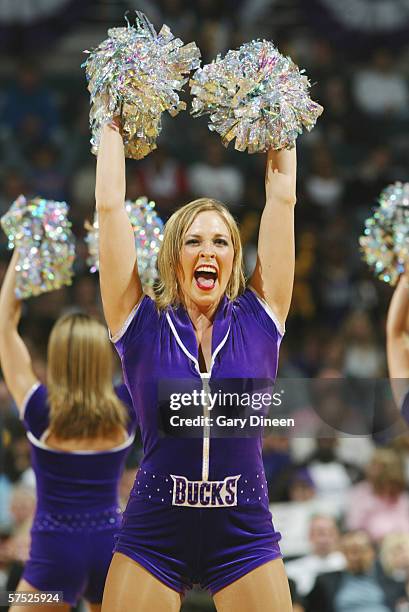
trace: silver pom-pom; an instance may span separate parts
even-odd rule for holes
[[[297,137],[304,129],[311,130],[324,109],[309,97],[309,80],[290,58],[281,55],[271,42],[254,40],[243,45],[237,50],[229,50],[224,58],[219,55],[213,62],[197,70],[190,81],[191,93],[195,96],[192,105],[193,116],[210,115],[209,129],[220,134],[224,145],[235,139],[235,148],[240,151],[248,149],[248,153],[265,152],[271,148],[276,150],[293,148]]]
[[[157,268],[157,260],[159,249],[163,239],[163,222],[155,210],[155,202],[148,200],[144,195],[133,201],[126,200],[125,204],[125,208],[128,214],[134,233],[139,277],[143,286],[153,287],[158,275]],[[89,256],[87,260],[91,272],[96,272],[99,268],[99,249],[98,245],[99,229],[97,212],[95,212],[93,225],[87,222],[85,226],[88,232],[85,240],[88,244]]]
[[[73,273],[73,264],[75,257],[75,242],[71,229],[71,222],[67,219],[68,205],[64,202],[60,202],[38,198],[27,200],[22,194],[12,205],[9,210],[1,219],[1,225],[8,238],[8,245],[10,249],[17,248],[18,256],[16,267],[16,287],[15,291],[17,298],[24,299],[58,289],[64,285],[71,285]]]
[[[396,182],[383,190],[379,198],[379,205],[375,210],[373,215],[365,221],[365,228],[364,233],[359,240],[364,259],[377,277],[393,286],[396,284],[409,259],[409,183]]]
[[[161,130],[161,115],[166,110],[173,116],[186,108],[186,104],[180,100],[179,93],[187,80],[186,75],[199,66],[200,52],[194,42],[186,45],[179,39],[174,37],[169,28],[164,24],[158,35],[152,25],[143,13],[137,11],[135,24],[108,30],[108,37],[94,50],[89,53],[88,59],[84,62],[91,101],[90,121],[92,153],[97,154],[102,126],[111,121],[116,116],[120,115],[126,157],[141,159],[156,148],[156,141]]]

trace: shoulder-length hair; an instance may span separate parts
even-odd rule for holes
[[[403,462],[399,454],[391,448],[386,447],[384,448],[377,448],[374,452],[370,461],[366,468],[367,474],[367,478],[376,494],[382,496],[396,496],[400,494],[404,491],[406,486]]]
[[[105,327],[101,323],[85,314],[76,313],[61,317],[53,327],[48,344],[47,384],[50,409],[50,433],[54,433],[59,439],[88,438],[99,436],[110,436],[120,428],[126,427],[128,417],[125,408],[116,395],[112,384],[113,364],[112,350]]]
[[[159,280],[157,288],[157,305],[159,309],[163,309],[170,305],[174,306],[180,304],[181,298],[178,280],[178,272],[180,265],[180,257],[184,236],[198,214],[205,211],[213,211],[219,214],[229,229],[234,251],[232,272],[226,288],[226,296],[233,301],[245,288],[245,279],[243,271],[243,263],[242,248],[239,230],[235,220],[225,205],[216,200],[208,198],[199,198],[181,207],[170,217],[165,226],[163,241],[158,256],[158,262]]]

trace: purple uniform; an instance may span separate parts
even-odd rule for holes
[[[195,583],[216,592],[263,563],[281,556],[278,542],[281,537],[274,529],[268,507],[268,494],[262,460],[262,436],[220,438],[212,437],[210,428],[204,425],[202,437],[179,438],[161,433],[158,398],[161,381],[172,379],[205,386],[223,379],[276,379],[279,347],[283,333],[268,307],[252,290],[248,289],[232,303],[224,296],[217,310],[213,324],[211,369],[209,373],[200,373],[197,342],[193,326],[185,309],[181,307],[159,312],[151,298],[145,296],[129,316],[122,329],[112,339],[121,358],[125,380],[138,413],[144,449],[144,456],[125,513],[115,550],[127,555],[142,565],[160,580],[178,592],[183,592]]]
[[[37,494],[37,505],[32,527],[30,555],[23,572],[23,578],[40,591],[62,591],[65,602],[75,605],[82,596],[92,603],[101,603],[106,576],[112,556],[114,538],[121,521],[118,496],[118,482],[134,437],[136,416],[126,386],[122,385],[116,388],[117,395],[126,405],[129,413],[128,438],[124,443],[107,451],[61,451],[50,448],[43,440],[46,436],[49,423],[49,411],[46,386],[36,384],[30,391],[24,403],[23,419],[31,445],[32,465],[36,476]]]

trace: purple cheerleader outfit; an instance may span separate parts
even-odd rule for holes
[[[136,415],[127,389],[123,384],[114,390],[127,408],[129,416],[127,441],[116,447],[105,451],[60,451],[49,447],[42,440],[46,435],[49,422],[49,410],[46,387],[38,383],[30,390],[24,403],[23,419],[31,445],[32,465],[36,476],[37,496],[37,505],[32,527],[30,553],[22,577],[34,587],[41,591],[62,591],[64,602],[75,605],[82,596],[92,603],[101,603],[105,581],[112,555],[115,534],[120,526],[121,518],[118,495],[118,484],[126,458],[135,436]]]
[[[249,288],[232,302],[224,296],[216,312],[212,334],[212,355],[210,373],[200,373],[197,341],[191,320],[183,306],[159,312],[153,300],[146,295],[133,310],[122,328],[112,339],[121,358],[125,381],[137,409],[144,450],[144,457],[135,481],[114,550],[132,558],[168,586],[181,593],[197,582],[213,594],[265,562],[281,557],[278,542],[282,536],[274,529],[268,505],[268,494],[262,459],[262,436],[235,437],[214,437],[210,427],[204,424],[200,437],[181,437],[165,434],[161,423],[160,390],[164,380],[171,388],[173,379],[176,388],[182,380],[187,387],[208,388],[223,380],[242,379],[276,379],[279,347],[284,331],[279,326],[267,304]]]

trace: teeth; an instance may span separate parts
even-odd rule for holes
[[[202,266],[197,269],[196,268],[196,272],[210,272],[217,273],[217,271],[214,267],[210,266]]]

